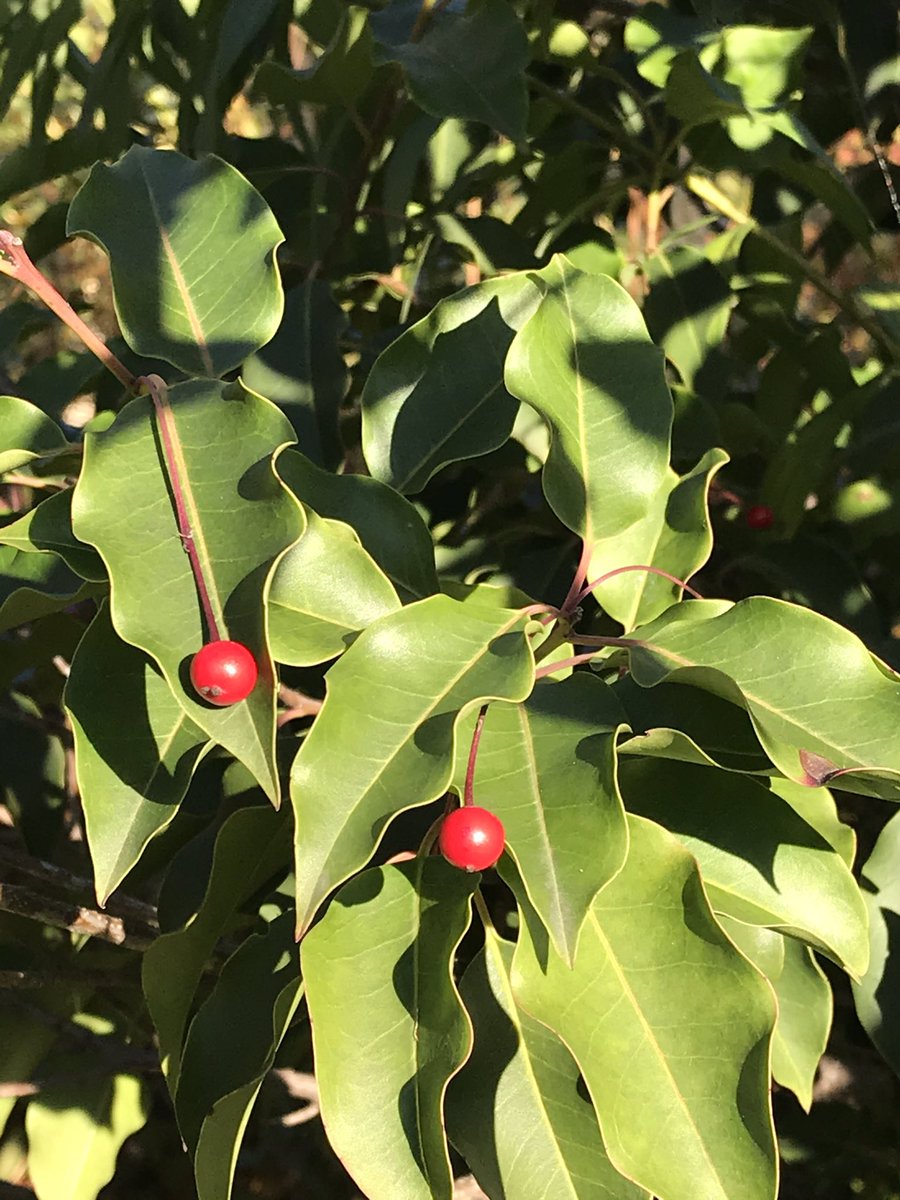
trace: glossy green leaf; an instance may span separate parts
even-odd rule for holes
[[[143,987],[149,1011],[158,1034],[160,1058],[170,1090],[174,1093],[178,1081],[185,1030],[204,967],[231,917],[244,901],[282,867],[286,867],[290,857],[289,832],[285,812],[278,814],[266,805],[236,810],[220,827],[189,844],[172,860],[158,905],[162,932],[143,956]],[[178,908],[177,918],[166,920],[168,907]]]
[[[900,1075],[900,1007],[896,1001],[900,984],[900,814],[896,814],[883,828],[872,852],[862,868],[862,887],[869,918],[870,960],[868,971],[853,987],[855,1006],[861,1023],[878,1050],[896,1074]]]
[[[158,661],[168,684],[191,720],[246,765],[275,802],[280,794],[274,760],[275,694],[273,666],[266,647],[264,593],[271,568],[302,531],[302,513],[294,497],[281,483],[271,461],[274,450],[293,439],[287,419],[271,403],[233,383],[189,382],[170,389],[171,416],[182,451],[181,482],[186,491],[193,536],[221,633],[247,645],[259,665],[260,679],[247,701],[219,710],[195,697],[187,676],[190,660],[206,639],[202,609],[188,559],[178,534],[174,508],[156,437],[156,420],[149,397],[131,400],[106,432],[87,435],[84,467],[72,500],[75,535],[99,550],[112,580],[111,613],[117,634]]]
[[[514,947],[486,929],[484,946],[467,968],[459,989],[475,1030],[473,1053],[458,1076],[451,1081],[447,1096],[448,1133],[491,1200],[523,1200],[534,1195],[561,1200],[642,1200],[648,1194],[618,1173],[607,1158],[594,1110],[579,1088],[581,1071],[559,1038],[517,1005],[510,979]]]
[[[602,540],[591,559],[591,580],[619,566],[635,564],[651,565],[679,579],[688,580],[708,559],[714,543],[708,507],[708,492],[713,477],[729,458],[724,451],[715,448],[705,454],[696,467],[680,478],[673,469],[667,470],[665,482],[644,518],[617,536]],[[603,608],[629,629],[663,612],[682,597],[683,588],[649,571],[635,571],[618,575],[593,589]]]
[[[291,773],[291,796],[296,818],[297,930],[306,929],[324,898],[369,860],[388,822],[397,813],[438,798],[450,783],[455,755],[457,719],[464,709],[489,699],[524,700],[533,685],[533,657],[523,632],[526,619],[519,611],[459,602],[437,595],[411,605],[368,626],[327,674],[327,698],[294,762]]]
[[[531,276],[543,286],[540,304],[513,341],[506,361],[506,383],[512,393],[544,415],[552,429],[552,442],[543,477],[545,495],[562,522],[592,544],[616,535],[643,518],[665,484],[673,406],[665,381],[661,353],[651,344],[639,310],[623,288],[607,276],[580,272],[558,255],[547,268]]]
[[[741,951],[766,977],[773,986],[778,1004],[778,1016],[772,1043],[772,1070],[774,1079],[795,1094],[802,1107],[808,1112],[812,1103],[812,1090],[817,1068],[826,1046],[831,1026],[833,1007],[831,988],[811,949],[793,938],[761,927],[747,925],[718,913],[717,920]]]
[[[195,162],[177,153],[134,146],[112,168],[98,162],[70,206],[67,228],[69,235],[82,234],[99,243],[109,254],[118,322],[128,344],[140,355],[165,359],[189,374],[217,376],[235,367],[274,335],[282,318],[283,298],[273,252],[283,239],[275,219],[259,193],[232,167],[212,155]]]
[[[0,633],[66,608],[96,594],[99,589],[73,573],[65,563],[54,555],[23,552],[10,546],[0,545]]]
[[[641,688],[629,674],[614,683],[614,690],[634,734],[619,744],[619,754],[668,758],[741,772],[768,774],[772,767],[760,744],[748,715],[744,709],[718,696],[684,684],[660,684],[652,689]]]
[[[321,1112],[331,1145],[361,1190],[368,1195],[389,1195],[397,1200],[451,1200],[452,1180],[443,1128],[442,1107],[448,1081],[464,1062],[471,1044],[471,1031],[450,973],[454,952],[470,921],[469,902],[478,877],[456,870],[439,858],[419,858],[410,862],[366,871],[344,886],[302,944],[301,959],[311,1022]]]
[[[0,396],[0,474],[14,470],[38,458],[66,449],[68,444],[60,427],[38,408],[25,400],[10,396]]]
[[[503,0],[482,0],[462,13],[436,10],[420,38],[410,37],[411,27],[404,42],[394,36],[393,21],[372,21],[381,61],[401,63],[411,96],[419,106],[436,117],[454,117],[481,122],[515,141],[523,139],[528,110],[525,70],[531,54],[522,21]]]
[[[828,788],[818,788],[796,783],[775,775],[766,782],[770,790],[783,799],[798,813],[803,820],[820,834],[836,851],[849,869],[854,867],[856,852],[856,836],[853,829],[842,821],[834,798]]]
[[[219,1192],[208,1185],[208,1196],[227,1197],[244,1127],[257,1092],[302,996],[298,956],[294,942],[292,913],[278,915],[261,933],[252,933],[224,964],[218,979],[191,1022],[185,1041],[174,1101],[179,1128],[190,1152],[195,1154],[205,1133],[204,1162],[211,1175],[218,1156],[223,1187]],[[207,1123],[218,1102],[247,1087],[253,1087],[240,1122],[217,1120],[207,1129]]]
[[[562,681],[539,684],[523,704],[495,703],[489,707],[481,735],[474,778],[474,802],[494,812],[504,823],[507,848],[514,858],[530,900],[548,930],[561,957],[571,963],[580,930],[594,896],[620,871],[627,853],[627,827],[616,775],[616,735],[624,717],[612,691],[599,679],[583,672]],[[462,795],[471,738],[459,733],[454,787]]]
[[[631,843],[625,867],[595,901],[570,971],[542,936],[532,917],[522,926],[511,979],[518,1004],[557,1033],[575,1057],[593,1100],[609,1158],[617,1169],[663,1200],[771,1200],[776,1190],[776,1159],[768,1095],[768,1055],[776,1009],[768,985],[735,949],[713,919],[693,858],[664,829],[639,818],[631,818]]]
[[[30,1079],[52,1045],[58,1033],[37,1017],[28,1014],[17,1007],[4,1005],[0,1010],[0,1083],[20,1083]],[[13,1095],[0,1097],[0,1136],[5,1131],[10,1115],[20,1098]]]
[[[841,857],[817,831],[803,821],[789,804],[752,777],[728,775],[689,764],[649,760],[622,763],[621,787],[628,809],[659,823],[673,833],[697,859],[713,906],[742,921],[792,932],[819,946],[856,976],[865,972],[868,954],[866,915],[858,885]]]
[[[142,1081],[134,1076],[121,1074],[110,1076],[83,1073],[45,1086],[27,1105],[25,1127],[29,1143],[28,1166],[30,1181],[38,1200],[94,1200],[99,1192],[113,1177],[118,1153],[125,1139],[144,1125],[149,1109],[149,1097]]]
[[[16,520],[0,528],[0,544],[27,553],[47,552],[57,556],[73,571],[83,579],[95,582],[106,582],[106,572],[103,562],[95,550],[76,538],[73,531],[71,511],[73,490],[69,489],[49,496]]]
[[[347,389],[347,370],[337,342],[347,326],[347,318],[335,301],[328,285],[322,281],[310,279],[286,292],[284,312],[280,326],[271,341],[247,360],[242,369],[244,384],[276,403],[291,420],[301,452],[315,463],[330,469],[338,466],[344,454],[339,431],[339,410]]]
[[[654,564],[685,579],[705,561],[712,544],[705,497],[710,477],[726,458],[721,451],[712,451],[682,481],[668,465],[673,408],[660,353],[649,339],[640,311],[622,287],[607,276],[579,271],[559,255],[542,271],[531,275],[544,289],[540,306],[517,334],[507,356],[505,379],[510,392],[544,415],[552,431],[551,447],[543,472],[543,490],[556,515],[592,549],[589,581],[623,565]],[[594,591],[605,610],[628,627],[648,613],[659,613],[680,594],[676,586],[642,571],[619,575]]]
[[[150,840],[167,826],[175,815],[208,739],[188,717],[147,655],[116,636],[105,604],[80,641],[65,688],[65,705],[72,723],[77,775],[98,900],[101,906],[137,862]]]
[[[361,544],[355,531],[343,522],[320,517],[311,510],[306,510],[307,528],[299,542],[289,549],[276,568],[267,599],[270,647],[276,662],[297,665],[311,665],[324,662],[343,653],[359,631],[378,618],[399,609],[400,603],[393,586]]]
[[[279,474],[299,499],[322,517],[340,520],[355,530],[363,547],[395,586],[403,599],[420,599],[437,592],[439,588],[434,562],[434,548],[427,526],[411,503],[393,489],[369,477],[357,475],[334,475],[319,468],[297,451],[288,448],[279,459]]]
[[[734,297],[724,278],[706,256],[691,246],[677,246],[670,250],[659,250],[650,257],[647,264],[651,287],[643,312],[651,336],[663,349],[668,359],[674,363],[684,383],[691,389],[702,388],[704,369],[709,367],[711,356],[723,343]]]
[[[428,315],[404,333],[381,354],[370,373],[362,397],[363,422],[362,443],[367,464],[374,477],[403,492],[419,492],[435,472],[448,463],[497,450],[509,437],[518,407],[503,382],[503,360],[517,330],[521,328],[539,301],[539,293],[524,275],[511,275],[476,285],[439,302]]]
[[[831,1027],[833,1008],[831,987],[811,949],[791,938],[785,938],[785,961],[782,973],[774,982],[779,1012],[773,1044],[772,1070],[776,1081],[793,1092],[804,1109],[808,1112],[813,1102],[813,1086],[818,1065],[825,1051]]]
[[[754,596],[724,610],[720,601],[690,601],[637,632],[630,654],[632,674],[641,687],[679,678],[745,706],[767,755],[788,779],[816,787],[824,784],[870,795],[900,799],[900,747],[895,734],[900,715],[900,682],[886,666],[877,661],[855,635],[818,614],[775,599]]]

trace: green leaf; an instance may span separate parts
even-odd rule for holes
[[[14,470],[34,460],[68,448],[68,443],[60,427],[38,408],[28,402],[17,397],[0,396],[0,474]]]
[[[291,773],[291,795],[296,821],[297,930],[305,930],[325,896],[362,866],[373,853],[389,820],[400,811],[432,801],[446,790],[452,777],[458,716],[467,708],[490,699],[524,700],[533,685],[533,657],[523,631],[526,619],[520,612],[435,596],[411,605],[368,626],[327,674],[327,698],[294,762]]]
[[[706,256],[690,246],[677,246],[668,251],[658,250],[648,259],[647,266],[652,288],[644,306],[644,316],[651,336],[663,349],[668,359],[674,363],[684,383],[691,389],[696,389],[712,354],[723,344],[734,297],[724,278]]]
[[[638,631],[630,654],[632,675],[645,688],[667,680],[690,682],[746,707],[766,753],[788,779],[811,786],[827,785],[891,799],[900,798],[900,747],[895,734],[900,715],[900,683],[885,665],[879,662],[853,634],[816,613],[772,598],[752,597],[724,610],[719,601],[690,601]]]
[[[25,1128],[29,1143],[28,1166],[31,1185],[39,1200],[95,1200],[99,1192],[113,1177],[118,1153],[124,1141],[144,1125],[149,1109],[149,1098],[141,1080],[130,1075],[98,1076],[79,1074],[65,1081],[48,1083],[29,1103],[25,1115]]]
[[[749,924],[758,924],[792,933],[817,945],[856,976],[864,972],[867,964],[867,933],[865,907],[859,889],[843,859],[817,831],[803,821],[789,804],[752,777],[727,775],[684,763],[649,760],[622,763],[621,784],[627,808],[664,826],[696,857],[713,907]]]
[[[833,1003],[831,988],[811,949],[791,938],[785,938],[785,961],[782,973],[774,982],[779,1013],[773,1044],[772,1070],[776,1081],[793,1092],[804,1109],[808,1112],[813,1102],[813,1086],[818,1065],[825,1051],[832,1023]]]
[[[900,979],[900,875],[900,814],[896,814],[881,830],[872,852],[862,868],[863,893],[869,917],[870,961],[867,973],[853,985],[854,1000],[860,1021],[877,1049],[896,1074],[900,1075],[900,1007],[897,1002]]]
[[[258,89],[273,103],[293,107],[303,103],[329,104],[339,106],[350,105],[361,97],[371,78],[373,67],[373,43],[368,10],[351,4],[341,16],[335,32],[321,54],[310,67],[299,70],[290,70],[279,63],[269,60],[261,64],[254,79],[254,89]]]
[[[11,197],[35,187],[49,180],[87,168],[98,160],[114,157],[129,146],[133,139],[131,128],[118,124],[113,127],[101,130],[79,126],[66,131],[58,139],[20,145],[4,156],[0,169],[0,203],[5,203]]]
[[[636,70],[649,82],[657,87],[664,87],[676,55],[686,49],[699,49],[718,40],[719,32],[696,17],[683,15],[654,2],[641,5],[640,14],[631,18],[625,26],[624,39],[626,48],[637,56]]]
[[[437,592],[439,587],[434,560],[434,547],[428,528],[413,505],[393,489],[369,477],[357,475],[334,475],[320,469],[297,451],[288,448],[279,459],[279,474],[299,499],[323,517],[342,521],[355,530],[364,548],[396,588],[402,599],[420,599]]]
[[[649,339],[639,309],[622,287],[609,277],[578,271],[563,256],[555,256],[547,268],[530,276],[544,287],[542,303],[513,340],[505,365],[508,390],[545,416],[553,436],[543,475],[543,490],[556,515],[591,548],[589,581],[624,565],[653,564],[685,578],[704,562],[712,546],[705,496],[712,473],[726,460],[721,451],[712,451],[681,481],[668,465],[673,409],[660,354]],[[616,577],[596,588],[597,597],[611,615],[629,627],[645,613],[658,613],[681,594],[677,586],[641,571]]]
[[[117,637],[105,603],[80,642],[65,688],[65,705],[71,719],[78,781],[98,900],[101,906],[139,860],[148,843],[169,824],[183,798],[199,758],[208,744],[206,736],[188,717],[147,655]]]
[[[530,276],[542,285],[543,296],[537,308],[513,340],[507,359],[505,380],[511,392],[540,412],[552,427],[552,442],[543,477],[544,492],[556,515],[590,545],[618,534],[644,517],[665,483],[672,418],[672,402],[664,377],[662,355],[651,343],[638,308],[622,287],[608,277],[575,270],[563,256],[556,255],[549,266]]]
[[[811,949],[792,938],[764,928],[747,925],[718,913],[718,922],[741,951],[766,977],[773,986],[778,1004],[778,1016],[772,1046],[772,1072],[776,1081],[793,1092],[806,1112],[811,1108],[814,1078],[830,1033],[833,1005],[831,988]]]
[[[523,704],[491,703],[480,740],[474,778],[475,802],[495,813],[504,823],[507,848],[515,861],[532,905],[548,930],[561,957],[571,964],[582,925],[595,895],[618,873],[626,858],[628,836],[624,810],[617,782],[615,741],[624,717],[612,691],[599,679],[580,672],[561,682],[539,684]],[[460,731],[454,786],[462,795],[471,739]]]
[[[404,42],[395,36],[393,26],[395,19],[389,8],[385,19],[373,18],[372,25],[382,62],[399,62],[403,68],[411,97],[421,108],[439,118],[455,117],[484,123],[518,143],[524,138],[528,107],[525,70],[531,55],[524,26],[514,11],[502,0],[480,0],[463,14],[450,11],[436,12],[424,27],[423,36],[416,41],[410,29]]]
[[[660,684],[650,690],[640,687],[630,675],[625,675],[612,686],[635,735],[619,744],[619,755],[655,756],[754,774],[767,774],[773,769],[760,744],[748,715],[744,709],[718,696],[686,684]]]
[[[713,449],[706,453],[695,468],[680,477],[670,467],[665,482],[643,520],[631,526],[620,535],[601,542],[591,559],[591,578],[622,565],[651,565],[679,579],[687,580],[706,563],[714,544],[708,507],[710,481],[729,458],[723,450]],[[648,570],[623,573],[593,589],[604,609],[629,629],[665,611],[682,597],[683,588]]]
[[[9,546],[0,545],[0,633],[68,607],[97,594],[99,589],[73,573],[62,560],[51,554],[26,553]]]
[[[767,786],[785,801],[836,850],[848,869],[853,869],[856,853],[856,836],[852,828],[842,822],[834,799],[829,789],[812,787],[775,776],[767,780]]]
[[[69,568],[83,579],[94,582],[105,582],[107,577],[103,562],[94,549],[74,537],[71,512],[73,488],[49,496],[21,517],[0,529],[0,544],[25,552],[49,552],[61,558]]]
[[[189,374],[217,376],[237,366],[275,334],[282,316],[283,297],[273,252],[283,239],[274,218],[259,193],[232,167],[212,155],[195,162],[175,152],[135,146],[112,167],[97,162],[69,208],[68,235],[82,234],[99,243],[109,254],[117,317],[125,339],[137,354],[165,359]]]
[[[248,359],[242,369],[242,378],[246,386],[276,403],[290,419],[304,454],[318,465],[333,469],[339,465],[344,453],[338,426],[340,407],[347,390],[347,370],[337,342],[347,325],[347,318],[332,296],[330,287],[322,281],[309,279],[286,292],[283,319],[272,340]]]
[[[768,1095],[768,1047],[776,1012],[768,985],[735,949],[713,919],[693,858],[669,834],[646,820],[631,818],[631,844],[625,868],[596,898],[570,971],[543,938],[532,917],[522,925],[511,977],[517,1002],[561,1038],[575,1057],[593,1101],[610,1161],[618,1170],[663,1200],[766,1200],[776,1193],[776,1159]]]
[[[478,877],[456,870],[440,859],[420,857],[410,862],[366,871],[344,886],[302,945],[301,960],[309,1007],[321,1111],[331,1145],[361,1190],[371,1196],[389,1195],[400,1200],[451,1200],[452,1182],[442,1120],[443,1097],[450,1078],[464,1062],[471,1044],[471,1031],[452,979],[451,968],[455,950],[469,924],[469,902]]]
[[[503,361],[516,331],[522,327],[538,303],[539,293],[523,274],[486,281],[440,301],[427,316],[405,332],[381,354],[371,371],[362,395],[362,446],[372,475],[402,492],[418,492],[441,467],[458,460],[484,454],[501,446],[508,438],[519,407],[503,383]]]
[[[338,656],[350,645],[358,632],[376,619],[400,608],[400,603],[393,586],[361,544],[355,530],[342,522],[324,518],[306,509],[307,527],[299,542],[289,549],[276,568],[267,599],[271,651],[277,662],[295,665],[314,665]]]
[[[209,1190],[209,1196],[227,1197],[244,1127],[258,1089],[298,1005],[302,994],[297,950],[293,940],[293,914],[287,911],[274,919],[262,933],[252,933],[227,960],[213,988],[191,1022],[185,1041],[174,1101],[179,1128],[190,1152],[195,1153],[205,1132],[208,1137],[204,1149],[205,1171],[214,1174],[218,1152],[223,1191]],[[253,1087],[239,1122],[218,1119],[207,1129],[206,1124],[217,1103],[238,1090]]]
[[[265,637],[264,591],[271,568],[302,531],[302,514],[292,494],[281,484],[271,460],[277,448],[292,439],[292,428],[275,406],[236,384],[196,381],[170,389],[171,417],[181,449],[181,473],[194,539],[221,634],[244,643],[259,665],[260,681],[247,701],[220,710],[196,698],[187,676],[190,660],[208,638],[197,588],[179,536],[167,477],[156,438],[156,420],[149,397],[132,399],[106,432],[87,434],[84,466],[72,500],[75,535],[98,549],[111,575],[111,616],[118,635],[151,656],[160,666],[169,686],[192,721],[247,766],[273,801],[278,801],[279,788],[274,759],[275,679]]]
[[[459,989],[475,1030],[474,1051],[459,1075],[452,1080],[447,1095],[448,1133],[492,1200],[507,1200],[538,1195],[560,1200],[641,1200],[648,1194],[618,1174],[607,1159],[593,1107],[579,1089],[580,1071],[563,1043],[547,1028],[517,1006],[510,979],[514,948],[486,929],[484,946],[467,968]]]
[[[161,1061],[171,1093],[175,1092],[179,1076],[185,1029],[205,965],[234,912],[290,858],[286,811],[278,815],[268,805],[236,810],[219,828],[188,844],[172,861],[158,905],[162,932],[143,956],[143,987],[149,1011],[157,1031]],[[170,905],[180,910],[174,919],[165,920]]]

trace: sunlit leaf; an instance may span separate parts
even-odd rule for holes
[[[331,1144],[360,1188],[368,1195],[389,1194],[405,1200],[451,1200],[452,1182],[443,1127],[442,1106],[448,1081],[464,1062],[471,1043],[471,1031],[451,977],[452,956],[469,923],[469,901],[478,877],[461,872],[440,859],[420,857],[411,862],[366,871],[343,887],[302,945],[301,959],[311,1022],[321,1111]]]

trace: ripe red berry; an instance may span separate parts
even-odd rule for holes
[[[747,526],[753,530],[764,530],[769,528],[773,525],[775,518],[774,512],[770,506],[762,504],[756,504],[748,508],[746,512],[745,518]]]
[[[469,805],[455,810],[444,819],[439,836],[439,847],[443,855],[452,865],[471,872],[484,870],[494,865],[502,854],[505,842],[505,831],[502,823],[496,815],[481,807]]]
[[[191,682],[201,696],[214,705],[223,707],[231,705],[247,698],[257,682],[258,672],[256,661],[247,647],[240,643],[228,640],[218,640],[206,644],[195,654],[191,662],[190,673]]]

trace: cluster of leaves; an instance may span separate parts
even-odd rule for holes
[[[832,992],[821,958],[852,979],[860,1018],[889,1062],[900,1067],[900,1009],[890,994],[899,826],[891,820],[862,866],[832,792],[869,811],[900,797],[900,660],[891,634],[900,577],[877,569],[896,542],[898,326],[887,286],[837,287],[837,266],[868,261],[889,194],[877,163],[853,187],[822,147],[886,103],[873,61],[861,112],[858,73],[867,48],[832,6],[794,4],[790,24],[751,5],[643,6],[628,18],[560,19],[549,2],[391,3],[377,10],[328,1],[118,4],[103,51],[92,63],[66,38],[80,8],[9,5],[2,49],[31,80],[32,139],[0,164],[0,200],[94,164],[74,197],[48,209],[25,242],[36,258],[70,235],[95,241],[108,257],[124,373],[166,380],[171,447],[152,397],[108,379],[87,351],[30,366],[0,400],[0,463],[7,505],[0,521],[0,769],[13,836],[0,847],[13,881],[0,886],[2,975],[44,980],[39,1003],[1,1005],[4,1080],[39,1079],[34,1097],[0,1094],[0,1168],[26,1170],[40,1200],[91,1200],[113,1173],[119,1146],[147,1119],[146,1048],[157,1053],[201,1200],[229,1200],[243,1134],[265,1076],[311,1036],[321,1110],[331,1147],[371,1200],[450,1198],[452,1145],[489,1197],[762,1200],[777,1193],[778,1153],[771,1111],[772,1080],[807,1108],[832,1021]],[[464,788],[475,720],[487,704],[474,775],[475,800],[503,819],[508,845],[495,878],[465,874],[429,852],[429,829]],[[252,649],[261,677],[248,701],[216,709],[190,688],[189,662],[211,631],[173,498],[173,463],[184,489],[192,542],[217,628]],[[84,90],[79,124],[47,144],[47,109],[64,72]],[[179,149],[158,148],[145,96],[149,86],[169,88]],[[4,314],[8,357],[48,318],[23,295]],[[81,813],[97,908],[76,889]],[[65,422],[66,402],[89,392],[97,413],[83,431]],[[740,518],[752,502],[772,507],[775,528],[755,533]],[[803,250],[816,204],[826,208],[815,265]],[[240,111],[256,113],[257,137],[229,133]],[[815,90],[815,63],[847,82]],[[684,599],[689,581],[722,599]]]

